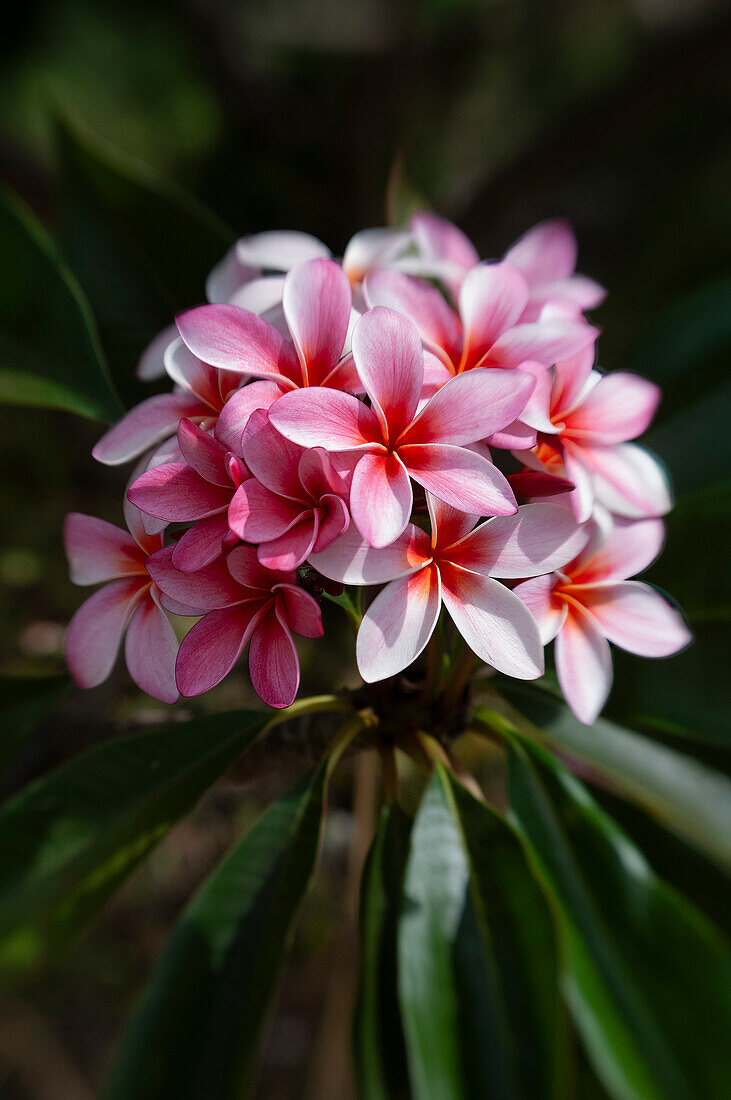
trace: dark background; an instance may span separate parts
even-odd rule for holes
[[[545,0],[432,0],[401,2],[181,0],[165,4],[57,0],[14,6],[0,39],[0,179],[18,192],[53,232],[63,227],[51,117],[58,110],[71,111],[115,146],[155,167],[198,197],[238,234],[272,228],[306,229],[340,253],[354,231],[386,220],[386,193],[413,191],[465,228],[484,257],[497,257],[514,238],[544,216],[568,214],[580,238],[580,269],[609,287],[609,300],[596,312],[601,366],[636,370],[660,381],[667,394],[650,441],[669,465],[680,501],[664,564],[651,576],[681,600],[699,641],[690,653],[666,663],[617,660],[617,685],[609,711],[645,729],[644,702],[651,697],[654,735],[723,767],[729,595],[722,582],[727,546],[729,439],[728,355],[731,348],[731,65],[731,13],[727,5],[699,0]],[[220,852],[301,763],[294,747],[272,768],[225,783],[164,843],[80,947],[15,1001],[0,1005],[0,1095],[5,1100],[81,1100],[94,1095],[115,1036],[159,951],[175,914]],[[59,535],[64,513],[73,508],[119,521],[123,474],[93,466],[89,452],[102,427],[61,413],[9,408],[0,435],[0,584],[0,672],[59,671],[63,629],[82,595],[68,581]],[[348,1097],[348,1070],[334,1067],[346,1019],[329,975],[342,987],[354,970],[347,904],[340,895],[354,819],[345,781],[326,835],[324,873],[308,903],[279,1006],[263,1051],[260,1097]],[[160,705],[140,697],[121,670],[110,684],[88,695],[72,694],[11,766],[5,790],[101,737],[161,716]],[[349,676],[336,627],[327,652],[304,653],[306,686],[326,690]],[[685,874],[682,853],[655,846],[648,822],[632,820],[652,858],[677,879]],[[239,675],[215,692],[211,706],[240,705],[246,682]],[[697,867],[688,873],[699,904],[714,909],[713,889],[704,896]],[[130,325],[129,374],[144,340]],[[109,271],[124,259],[108,251]]]

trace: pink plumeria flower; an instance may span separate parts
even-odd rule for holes
[[[128,500],[146,514],[168,522],[194,523],[173,546],[172,561],[176,568],[185,571],[194,571],[206,565],[238,542],[238,537],[230,531],[227,515],[229,506],[239,486],[251,475],[242,459],[229,452],[211,436],[188,420],[181,420],[177,437],[183,461],[163,464],[146,471],[132,483],[127,493]]]
[[[436,626],[442,601],[467,645],[484,661],[510,676],[529,680],[543,674],[543,651],[536,622],[518,597],[495,578],[527,577],[546,572],[571,559],[586,541],[587,533],[579,528],[567,511],[550,504],[526,505],[513,516],[491,519],[475,528],[476,517],[459,511],[426,494],[432,529],[431,539],[420,529],[411,524],[395,543],[383,550],[373,549],[351,530],[323,553],[310,556],[310,564],[328,578],[348,584],[388,583],[366,611],[359,630],[356,648],[359,671],[367,683],[387,678],[407,668],[423,651]]]
[[[146,534],[138,510],[126,502],[125,516],[130,533],[98,518],[78,513],[68,514],[64,524],[64,539],[72,581],[80,586],[108,582],[85,601],[71,619],[65,641],[65,654],[72,676],[79,687],[90,688],[100,685],[112,672],[125,631],[125,659],[131,677],[142,690],[163,702],[173,704],[178,698],[174,672],[178,645],[175,633],[161,605],[161,594],[147,570],[148,557],[161,548],[161,537]]]
[[[589,520],[597,500],[613,513],[631,518],[663,515],[671,509],[672,501],[667,478],[658,461],[644,449],[628,442],[643,433],[654,416],[661,394],[656,385],[634,374],[619,372],[603,375],[593,370],[591,348],[555,366],[549,403],[550,431],[543,431],[533,452],[520,451],[515,454],[529,467],[567,477],[576,486],[568,498],[579,523]]]
[[[283,395],[269,410],[270,421],[283,436],[305,448],[319,446],[330,452],[360,452],[351,483],[350,513],[362,536],[374,547],[383,547],[394,541],[407,526],[413,501],[410,477],[445,502],[479,515],[512,514],[518,505],[505,478],[488,459],[467,447],[513,420],[524,406],[535,382],[530,376],[483,369],[451,380],[417,412],[424,376],[424,354],[417,330],[409,319],[389,309],[377,308],[363,315],[353,333],[353,354],[360,380],[371,402],[370,408],[352,395],[330,389],[310,388]]]
[[[253,477],[243,482],[234,495],[228,513],[228,521],[233,532],[244,541],[258,545],[257,552],[259,560],[265,567],[275,570],[293,570],[302,565],[310,553],[323,550],[348,528],[350,519],[348,508],[349,484],[337,471],[326,452],[320,448],[304,450],[281,436],[269,422],[265,412],[261,411],[252,416],[244,436],[244,453]]]
[[[323,631],[319,606],[313,598],[296,584],[295,571],[273,571],[265,569],[258,560],[254,546],[240,546],[195,573],[184,573],[174,568],[170,546],[157,552],[149,563],[149,567],[167,602],[197,609],[198,613],[207,612],[191,629],[181,644],[176,665],[176,678],[180,694],[187,697],[199,695],[216,686],[233,668],[249,643],[248,661],[252,685],[264,703],[280,709],[291,704],[297,693],[300,677],[299,662],[291,631],[305,637],[320,637]]]
[[[661,551],[665,528],[659,519],[647,519],[633,522],[618,521],[607,536],[594,524],[594,534],[586,548],[561,572],[524,581],[513,590],[522,598],[538,623],[543,643],[556,639],[555,656],[557,674],[565,699],[578,719],[589,726],[595,721],[608,696],[612,681],[612,663],[609,642],[633,654],[648,657],[665,657],[679,651],[691,641],[692,636],[681,615],[660,593],[646,583],[626,580],[648,567]]]
[[[331,259],[313,259],[295,267],[284,280],[282,303],[288,331],[293,342],[257,314],[233,304],[203,305],[183,313],[176,319],[182,339],[193,354],[221,370],[270,380],[280,386],[282,392],[306,386],[348,386],[355,376],[349,359],[343,357],[351,316],[351,287],[341,268]]]

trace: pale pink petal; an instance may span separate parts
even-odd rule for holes
[[[541,282],[548,279],[561,278],[571,275],[575,269],[577,256],[576,238],[569,222],[563,218],[556,218],[539,224],[529,230],[514,243],[505,254],[505,259],[520,268],[531,282]]]
[[[125,639],[125,656],[127,667],[132,678],[141,690],[160,701],[170,704],[177,702],[178,694],[175,677],[175,666],[178,649],[177,635],[165,614],[150,593],[137,607],[132,616]]]
[[[307,261],[293,268],[285,280],[283,292],[283,309],[302,367],[304,385],[319,385],[340,359],[346,338],[351,308],[351,291],[349,282],[341,267],[332,260],[320,258]]]
[[[167,375],[181,390],[199,397],[204,405],[210,406],[209,412],[218,407],[221,399],[219,384],[220,373],[214,368],[203,362],[186,347],[176,330],[176,337],[166,348],[164,359]],[[229,375],[235,381],[239,381],[236,377]]]
[[[269,611],[258,623],[252,634],[249,655],[249,669],[253,688],[264,703],[280,710],[290,705],[296,696],[300,679],[299,662],[294,642],[288,629],[275,609]]]
[[[227,517],[224,513],[197,521],[194,526],[188,529],[173,546],[172,563],[175,568],[184,572],[194,572],[211,563],[224,552],[224,541],[230,533]]]
[[[411,426],[403,433],[398,445],[442,443],[459,445],[481,440],[509,424],[520,414],[535,386],[535,378],[529,372],[494,370],[476,368],[450,379],[427,403]]]
[[[249,384],[234,392],[224,406],[218,418],[215,429],[215,438],[229,451],[239,456],[243,456],[243,436],[250,417],[258,409],[267,409],[285,392],[278,383],[260,380]]]
[[[472,269],[465,278],[460,291],[459,303],[464,335],[464,345],[462,355],[462,369],[477,365],[503,333],[518,322],[528,300],[528,284],[523,274],[515,267],[507,263],[482,263]]]
[[[454,370],[459,362],[462,342],[459,318],[438,290],[425,281],[411,277],[396,271],[378,270],[367,275],[364,281],[364,291],[369,307],[384,306],[392,308],[408,316],[416,325],[422,338],[434,353]]]
[[[168,546],[153,554],[146,563],[149,574],[163,593],[178,604],[201,612],[207,610],[225,607],[248,598],[248,594],[232,576],[224,559],[219,558],[195,572],[183,572],[175,568],[172,562],[173,546]]]
[[[584,394],[591,377],[595,352],[593,343],[574,356],[556,363],[554,369],[554,380],[552,396],[552,410],[556,417],[560,417],[564,412],[572,408]]]
[[[391,309],[375,307],[361,317],[353,333],[353,354],[359,375],[381,424],[384,439],[394,441],[414,417],[421,392],[424,374],[424,356],[418,332],[412,321]]]
[[[170,325],[163,329],[150,343],[145,349],[140,357],[136,371],[137,377],[143,381],[152,381],[163,377],[165,373],[165,353],[168,346],[178,337],[176,325]]]
[[[303,564],[314,547],[316,542],[319,526],[317,513],[310,511],[301,515],[293,526],[280,536],[260,543],[257,549],[257,555],[261,564],[268,569],[277,571],[294,570]]]
[[[611,530],[585,551],[569,572],[574,584],[589,584],[610,580],[624,580],[644,571],[658,557],[664,541],[665,529],[662,520],[653,518],[635,521],[629,521],[616,518]]]
[[[350,515],[347,505],[341,497],[328,494],[321,498],[319,510],[320,514],[320,521],[313,552],[320,552],[324,550],[349,527]]]
[[[154,468],[141,475],[128,490],[128,499],[144,513],[172,522],[186,522],[210,516],[228,507],[231,496],[231,489],[211,484],[187,464],[169,464]]]
[[[350,508],[353,520],[366,541],[376,548],[382,548],[393,542],[405,529],[410,516],[413,499],[409,478],[403,464],[396,454],[364,454],[356,467],[351,487]]]
[[[274,493],[299,501],[307,499],[298,474],[300,461],[305,452],[298,446],[279,433],[270,421],[265,410],[256,410],[252,414],[244,431],[242,449],[248,468],[261,484]]]
[[[288,584],[276,586],[276,605],[281,619],[292,630],[300,636],[311,638],[321,637],[323,633],[323,628],[320,608],[316,600],[300,587]]]
[[[239,239],[236,247],[238,259],[243,264],[266,270],[285,272],[310,259],[330,256],[330,250],[320,241],[311,235],[297,231],[266,231]]]
[[[383,583],[406,575],[420,569],[431,560],[431,551],[428,537],[424,531],[410,524],[400,536],[387,547],[375,549],[365,540],[352,522],[347,531],[337,539],[323,552],[310,554],[309,563],[326,578],[347,584],[367,585]]]
[[[70,580],[76,585],[90,585],[120,577],[132,575],[145,575],[143,555],[135,540],[125,531],[107,522],[92,516],[78,513],[70,513],[65,518],[63,528],[64,543],[69,565]]]
[[[272,323],[267,314],[281,305],[284,283],[284,276],[267,276],[253,279],[232,292],[226,300],[229,304],[234,305],[260,315],[267,315],[267,320]]]
[[[352,285],[360,281],[371,270],[378,267],[387,267],[409,247],[412,235],[407,231],[390,228],[374,228],[360,231],[353,236],[346,247],[342,261],[343,269]]]
[[[587,468],[585,460],[587,455],[587,450],[566,442],[563,449],[563,463],[566,476],[573,484],[575,488],[568,496],[577,522],[582,523],[587,521],[591,517],[595,502],[595,496],[593,476]]]
[[[659,592],[643,582],[626,581],[614,584],[603,584],[581,590],[581,600],[588,608],[609,641],[634,654],[647,657],[665,657],[677,652],[690,643],[692,636],[681,615]]]
[[[180,421],[177,434],[179,447],[184,458],[199,475],[212,484],[230,490],[231,482],[226,461],[226,449],[211,436],[188,420]]]
[[[255,314],[232,305],[220,304],[199,306],[179,314],[176,320],[180,334],[187,347],[199,358],[216,368],[280,380],[286,384],[299,383],[300,367],[295,351],[289,343],[277,330]]]
[[[161,523],[161,531],[167,525],[165,521],[152,520],[151,517],[147,517],[129,501],[125,493],[123,501],[123,511],[126,524],[135,541],[140,548],[144,557],[154,552],[162,546],[160,531],[148,531],[145,521],[149,519],[151,523]],[[136,480],[136,474],[132,475],[128,487]],[[142,469],[144,464],[138,464],[137,468]]]
[[[486,437],[487,443],[493,448],[509,450],[523,450],[536,446],[538,434],[535,428],[531,428],[521,420],[515,420],[500,431],[493,433]]]
[[[356,645],[357,665],[362,678],[369,683],[385,679],[396,674],[411,665],[425,647],[435,628],[441,606],[439,570],[433,566],[427,566],[413,575],[394,580],[385,587],[368,608],[359,628]]]
[[[311,507],[275,494],[255,479],[251,478],[241,484],[231,499],[228,511],[228,521],[231,528],[242,540],[255,543],[275,539],[291,528],[304,516],[311,513]]]
[[[267,601],[255,601],[234,607],[210,611],[187,633],[180,646],[176,663],[176,681],[181,696],[188,697],[199,695],[213,688],[225,678],[240,658],[255,628],[268,606]]]
[[[487,365],[495,365],[505,368],[517,367],[527,360],[536,361],[548,366],[571,357],[593,344],[600,331],[584,321],[567,319],[522,323],[515,326],[501,336],[492,347],[486,361]]]
[[[633,518],[664,515],[671,510],[672,500],[668,478],[659,460],[648,451],[634,444],[617,444],[607,447],[594,446],[582,448],[582,461],[593,473],[596,496],[611,512]]]
[[[463,568],[505,579],[527,578],[551,572],[561,568],[574,559],[587,543],[589,532],[578,525],[570,511],[550,503],[537,503],[520,506],[516,515],[495,518],[479,526],[449,550],[449,560]]]
[[[176,432],[180,419],[185,417],[194,418],[204,416],[211,413],[196,396],[182,393],[159,394],[148,398],[132,409],[98,441],[92,452],[96,460],[107,465],[120,465],[138,456],[153,446]]]
[[[272,571],[263,566],[257,556],[256,547],[248,545],[239,545],[227,555],[227,563],[229,571],[239,584],[250,590],[254,590],[259,593],[270,593],[273,586],[280,584],[296,584],[296,573],[292,571]],[[250,598],[252,592],[245,592],[245,598]]]
[[[551,421],[550,414],[553,380],[550,370],[539,363],[527,361],[518,368],[519,372],[529,373],[535,380],[535,386],[525,406],[520,415],[523,422],[543,433],[554,434],[558,430]]]
[[[609,645],[595,624],[595,620],[580,606],[573,604],[556,638],[555,647],[555,660],[558,679],[565,699],[572,711],[581,722],[588,725],[593,724],[607,699],[612,681],[612,663]]]
[[[228,301],[237,288],[255,277],[258,273],[258,266],[242,262],[238,254],[238,245],[234,244],[227,252],[222,259],[211,271],[206,280],[205,288],[207,300],[212,303],[223,303]]]
[[[376,415],[361,401],[349,394],[322,387],[311,387],[284,394],[271,408],[269,414],[270,421],[282,435],[303,447],[322,447],[328,451],[343,451],[363,449],[372,449],[373,443],[381,443],[382,435]]]
[[[513,590],[524,602],[535,619],[539,630],[541,641],[544,646],[555,638],[563,625],[568,613],[567,603],[554,595],[557,578],[553,573],[527,580],[515,586]]]
[[[533,679],[544,673],[543,650],[536,621],[520,598],[496,580],[460,569],[448,563],[443,563],[441,567],[443,601],[459,632],[472,650],[484,661],[505,674],[520,679]]]
[[[566,426],[572,437],[603,445],[619,443],[635,438],[646,430],[654,415],[660,400],[661,391],[656,385],[638,376],[624,371],[603,376],[580,405],[566,417]]]
[[[420,254],[426,257],[447,261],[466,272],[479,263],[479,256],[472,243],[460,229],[446,219],[429,211],[420,211],[411,216],[410,226]]]
[[[427,492],[426,498],[431,527],[431,541],[432,547],[439,547],[442,552],[465,537],[473,528],[479,517],[467,513],[448,504]]]
[[[564,278],[550,279],[543,282],[536,283],[531,286],[531,304],[541,308],[544,304],[553,303],[574,308],[579,311],[592,309],[599,305],[606,297],[606,290],[599,284],[586,276],[575,274]]]
[[[83,689],[97,686],[107,679],[114,666],[123,635],[133,611],[148,589],[148,585],[141,582],[139,578],[117,579],[91,595],[79,608],[70,621],[65,640],[65,653],[67,664],[76,684]]]
[[[518,510],[514,495],[504,475],[489,461],[480,455],[465,448],[442,444],[424,445],[403,446],[398,453],[410,475],[427,490],[441,500],[467,513],[478,515],[509,515]]]

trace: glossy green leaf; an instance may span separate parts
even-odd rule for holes
[[[600,718],[590,727],[582,724],[560,700],[535,686],[506,680],[500,684],[500,693],[532,724],[531,735],[536,740],[546,739],[552,746],[591,766],[605,782],[646,809],[664,824],[674,829],[717,861],[731,869],[731,781],[693,759],[612,722]],[[477,708],[475,718],[491,726],[489,708]]]
[[[148,342],[164,327],[172,324],[176,312],[205,300],[205,278],[236,238],[233,233],[192,196],[142,163],[109,145],[78,120],[65,116],[58,121],[57,130],[63,201],[63,239],[65,256],[89,294],[118,387],[127,405],[152,392],[134,378],[137,361]]]
[[[260,1031],[278,978],[291,929],[308,886],[317,858],[329,764],[326,759],[290,793],[272,805],[239,845],[222,862],[184,912],[158,964],[150,987],[125,1035],[105,1093],[107,1100],[157,1100],[165,1095],[181,1100],[233,1100],[246,1094]]]
[[[61,259],[54,243],[28,208],[4,188],[0,193],[0,403],[58,408],[86,417],[110,420],[119,415],[121,407],[111,385],[92,313],[84,294],[73,275]]]
[[[241,711],[215,715],[104,743],[80,755],[30,785],[0,808],[0,971],[10,976],[41,963],[50,952],[65,945],[97,915],[106,902],[177,820],[190,811],[204,792],[254,740],[270,719],[267,714]]]
[[[731,953],[720,933],[694,908],[654,875],[640,851],[596,804],[581,783],[544,750],[526,739],[513,738],[510,750],[509,786],[511,810],[531,849],[536,867],[553,899],[564,948],[564,988],[573,1016],[599,1077],[616,1100],[721,1100],[731,1094],[731,1067],[727,1055],[728,1022],[731,1012]]]
[[[403,909],[399,931],[399,989],[413,1093],[417,1100],[541,1098],[563,1095],[558,1083],[561,1012],[558,1005],[553,930],[546,902],[528,867],[519,839],[505,820],[475,799],[438,766],[415,819],[405,880]]]
[[[47,677],[0,676],[0,767],[4,766],[14,755],[24,740],[47,713],[69,688],[71,679],[65,674]]]
[[[360,1100],[396,1100],[409,1095],[403,1035],[399,1012],[396,977],[397,930],[411,821],[398,805],[383,808],[363,872],[360,902],[360,971],[354,1030],[354,1053]]]

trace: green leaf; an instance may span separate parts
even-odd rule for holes
[[[254,740],[270,718],[267,714],[241,711],[215,715],[104,743],[82,754],[30,785],[0,808],[0,969],[8,978],[41,963],[53,951],[64,946],[95,917],[117,889],[177,820],[190,811],[204,792]]]
[[[0,189],[0,403],[49,407],[65,410],[85,417],[109,420],[120,415],[121,407],[111,385],[90,307],[78,283],[61,259],[54,243],[27,207],[6,189]]]
[[[530,736],[538,740],[546,739],[552,746],[590,765],[619,792],[645,808],[662,823],[674,829],[718,862],[731,868],[731,781],[692,759],[647,738],[606,720],[599,719],[590,727],[580,723],[560,700],[535,686],[506,681],[500,685],[501,694],[531,723]],[[487,708],[476,708],[475,718],[491,726],[491,716]]]
[[[361,890],[359,932],[361,945],[359,987],[354,1030],[354,1052],[359,1095],[364,1100],[393,1100],[409,1095],[405,1053],[396,986],[397,929],[411,820],[398,806],[383,807],[363,872]]]
[[[720,1100],[731,1095],[731,1067],[727,1056],[729,1015],[731,1011],[731,955],[720,933],[695,909],[655,876],[642,855],[613,821],[597,806],[581,783],[539,746],[516,736],[510,747],[509,785],[511,809],[531,849],[538,870],[551,897],[562,934],[564,953],[564,989],[573,1015],[599,1077],[616,1100]]]
[[[154,336],[173,321],[175,312],[203,301],[205,278],[235,240],[235,235],[202,204],[148,166],[112,147],[78,120],[67,115],[56,121],[63,199],[63,238],[65,255],[89,294],[118,387],[128,405],[151,392],[136,380],[134,372],[141,352]]]
[[[436,1100],[537,1098],[566,1095],[558,1087],[559,1068],[558,1039],[561,1017],[558,1004],[553,929],[545,900],[526,863],[520,841],[505,820],[475,799],[438,766],[415,819],[406,874],[403,911],[399,932],[399,988],[413,1091],[417,1100]]]
[[[0,676],[0,767],[4,766],[13,757],[24,740],[47,713],[69,688],[70,680],[66,674],[47,677]]]
[[[235,850],[226,857],[182,915],[156,969],[152,983],[126,1033],[105,1094],[108,1100],[157,1100],[165,1095],[181,1100],[231,1100],[245,1095],[261,1027],[276,983],[291,930],[315,866],[330,761],[325,760],[290,793],[270,807]]]

